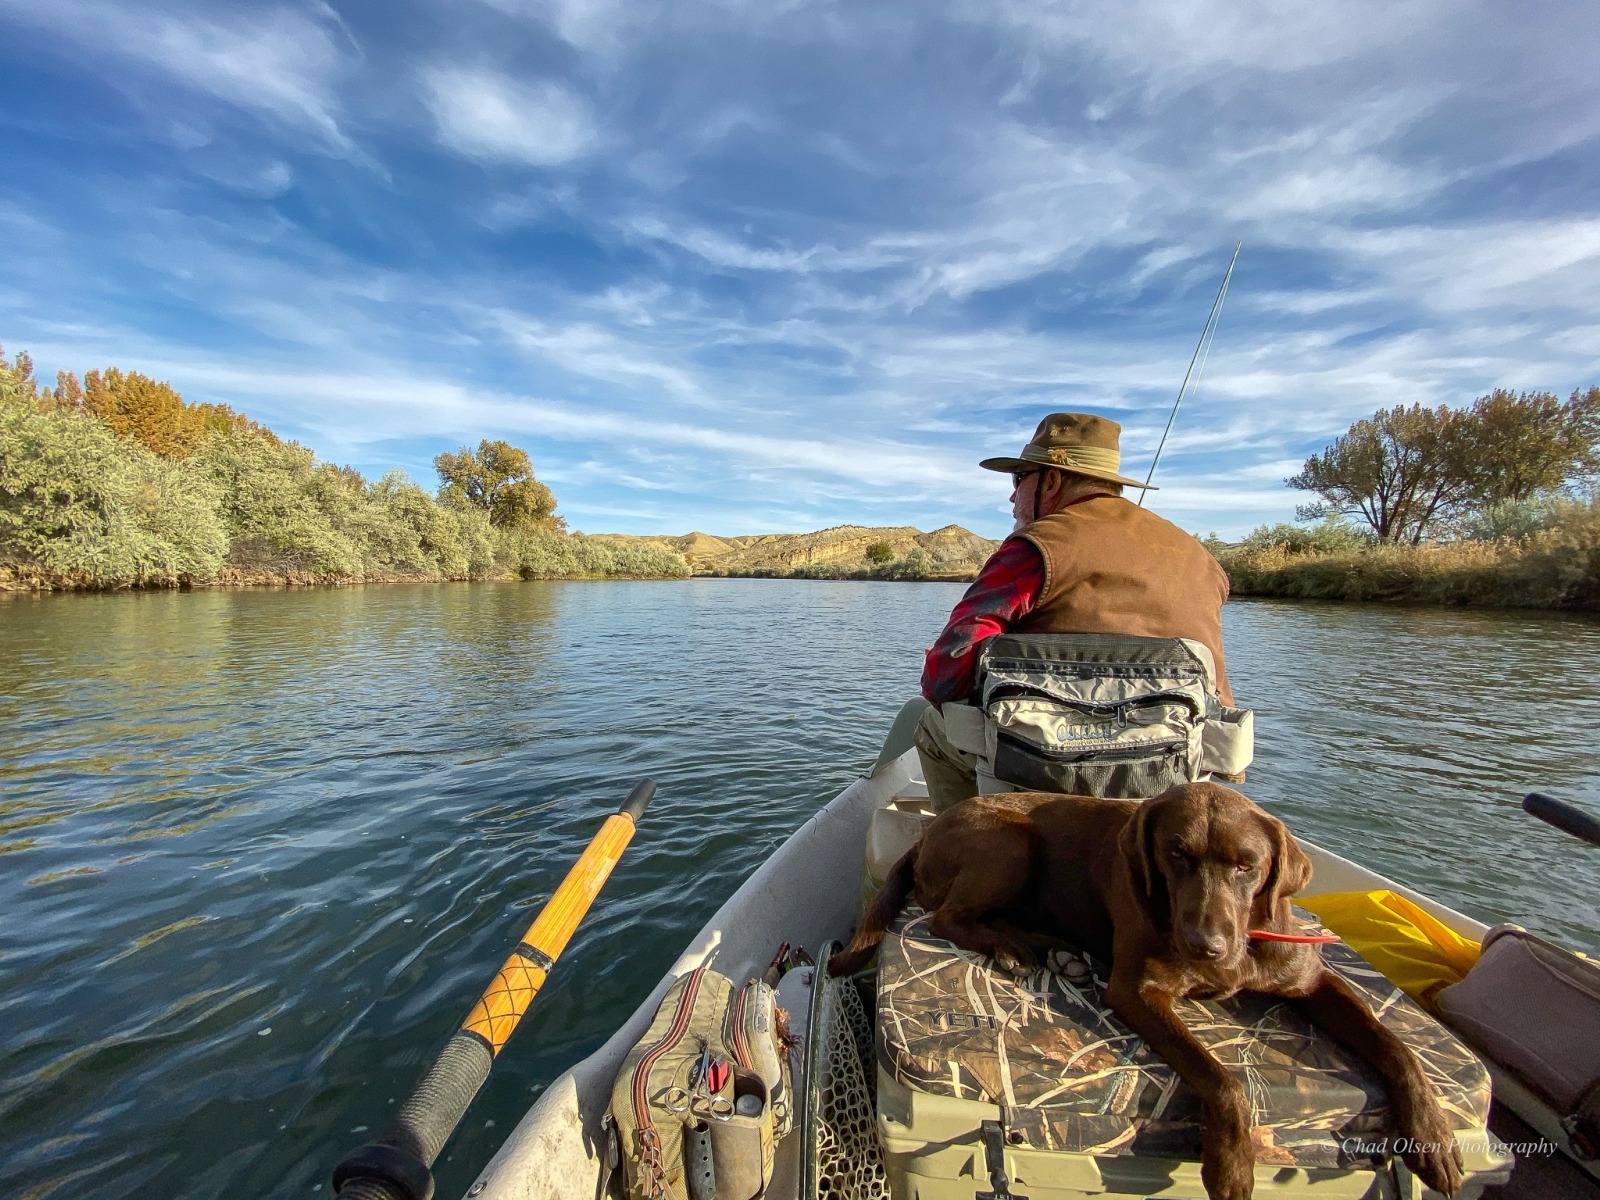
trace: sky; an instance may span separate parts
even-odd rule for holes
[[[112,364],[167,380],[190,401],[224,402],[372,478],[395,466],[431,487],[436,453],[498,437],[527,449],[572,528],[590,532],[751,534],[854,524],[1009,530],[1008,481],[975,461],[1018,451],[1047,411],[1095,411],[1122,422],[1124,469],[1144,477],[1235,243],[1244,244],[1204,374],[1179,411],[1149,504],[1188,530],[1235,538],[1309,500],[1283,481],[1355,420],[1393,404],[1464,405],[1495,387],[1569,391],[1600,383],[1600,5],[1584,0],[1508,4],[1465,0],[933,0],[632,3],[627,0],[394,0],[258,3],[187,0],[0,0],[0,345],[30,351],[43,377]]]

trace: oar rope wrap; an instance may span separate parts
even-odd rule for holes
[[[524,937],[469,1012],[460,1031],[481,1037],[493,1055],[497,1055],[544,983],[551,965],[562,953],[635,832],[634,820],[621,812],[610,816],[530,927]]]

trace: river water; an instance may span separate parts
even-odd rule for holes
[[[705,580],[685,582],[538,583],[16,598],[0,604],[0,912],[0,1195],[98,1197],[325,1196],[330,1167],[393,1111],[595,829],[641,775],[661,787],[638,836],[437,1168],[442,1198],[458,1196],[545,1084],[601,1041],[647,992],[690,935],[774,846],[869,764],[893,714],[916,687],[921,654],[961,591],[958,585]],[[1521,814],[1517,801],[1530,788],[1597,802],[1600,624],[1579,616],[1259,602],[1230,603],[1223,622],[1236,695],[1258,710],[1258,757],[1245,790],[1301,833],[1486,920],[1513,919],[1587,950],[1600,945],[1600,855]]]

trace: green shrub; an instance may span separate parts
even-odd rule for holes
[[[1237,544],[1236,550],[1249,553],[1280,545],[1290,555],[1315,554],[1333,554],[1357,552],[1373,544],[1374,539],[1370,532],[1358,528],[1336,517],[1330,517],[1313,526],[1283,523],[1259,526]]]
[[[6,402],[0,404],[0,551],[13,564],[45,576],[50,583],[99,587],[126,584],[181,584],[214,580],[227,553],[227,534],[216,513],[217,493],[209,480],[180,463],[165,461],[136,443],[119,439],[97,419],[67,410],[41,413],[31,404],[15,402],[22,394],[13,384]]]
[[[436,575],[449,579],[484,578],[494,573],[495,543],[487,514],[473,510],[457,510],[441,504],[396,468],[367,487],[366,497],[373,510],[369,563],[381,571],[396,574]]]
[[[1558,525],[1564,517],[1571,519],[1580,506],[1561,498],[1539,498],[1530,500],[1508,500],[1468,513],[1456,523],[1456,536],[1476,541],[1524,540]]]
[[[871,573],[872,578],[892,580],[924,580],[930,577],[934,565],[932,557],[925,548],[918,546],[909,551],[905,556],[898,560],[874,569]]]
[[[576,534],[572,535],[502,530],[502,547],[510,551],[517,575],[524,579],[551,579],[597,577],[687,577],[690,569],[682,555],[659,546],[646,543],[618,542]]]
[[[229,565],[247,571],[261,570],[287,577],[298,572],[329,581],[362,578],[364,562],[360,542],[361,532],[353,518],[351,498],[327,479],[318,477],[313,452],[295,442],[282,442],[259,430],[241,430],[229,435],[212,434],[191,460],[210,477],[222,495],[222,514],[230,537]]]

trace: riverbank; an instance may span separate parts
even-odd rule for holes
[[[961,583],[970,582],[976,578],[980,565],[963,565],[953,571],[945,564],[932,563],[914,556],[873,567],[845,567],[836,563],[788,568],[777,567],[713,568],[694,571],[695,578],[744,579],[768,579],[866,582],[877,581]]]
[[[273,588],[523,580],[688,579],[690,570],[681,555],[652,546],[623,546],[578,534],[536,534],[503,539],[467,569],[448,572],[398,568],[379,561],[356,569],[320,568],[296,555],[270,554],[247,546],[234,548],[228,561],[205,573],[109,574],[55,569],[38,562],[0,562],[0,592],[167,590],[268,587]]]
[[[1286,543],[1232,547],[1213,545],[1213,552],[1228,574],[1234,596],[1347,601],[1382,601],[1418,605],[1527,608],[1585,611],[1600,611],[1600,513],[1592,506],[1573,505],[1552,526],[1523,537],[1412,545],[1378,545],[1336,550],[1298,549]]]
[[[668,546],[617,543],[567,533],[548,488],[534,480],[529,457],[498,441],[438,458],[442,487],[435,497],[397,470],[369,482],[358,471],[319,460],[313,452],[226,408],[187,404],[171,388],[136,375],[89,373],[86,389],[66,375],[55,390],[38,388],[25,354],[14,365],[0,353],[0,591],[101,591],[510,579],[681,578],[690,574],[685,558]]]

